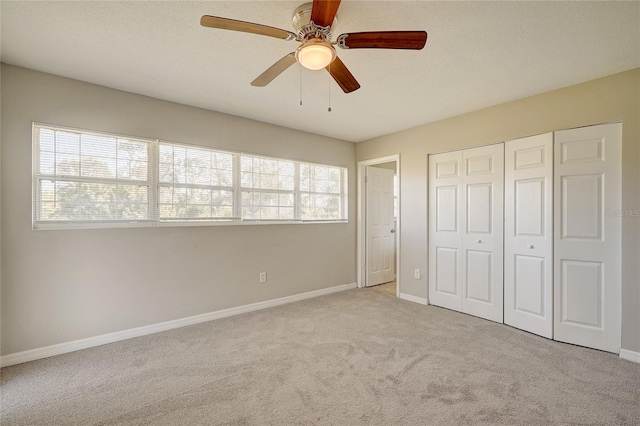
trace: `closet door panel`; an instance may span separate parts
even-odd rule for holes
[[[462,151],[448,153],[429,155],[429,300],[431,304],[459,311],[462,309],[461,273],[462,269],[461,253],[462,249],[461,196],[462,174]]]
[[[478,250],[465,250],[466,254],[466,299],[492,304],[492,253]]]
[[[455,298],[458,298],[459,290],[458,282],[459,278],[457,273],[458,269],[458,264],[459,250],[454,248],[440,247],[435,247],[435,273],[436,277],[435,282],[435,293],[450,295]]]
[[[621,145],[622,124],[616,123],[555,132],[554,223],[554,339],[566,342],[617,353],[620,349],[621,329],[620,307],[621,303]]]
[[[506,142],[505,147],[505,200],[504,237],[505,245],[504,268],[504,323],[549,338],[553,337],[553,270],[552,266],[553,236],[552,210],[553,168],[553,133],[539,135]]]
[[[498,144],[463,151],[463,193],[461,210],[463,215],[463,241],[462,270],[464,270],[462,292],[462,312],[503,323],[503,199],[504,145]]]

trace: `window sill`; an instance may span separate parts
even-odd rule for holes
[[[37,222],[32,225],[33,231],[48,230],[69,230],[92,229],[144,228],[186,227],[219,226],[241,226],[264,225],[296,225],[319,224],[341,224],[348,223],[348,219],[336,220],[292,221],[280,220],[276,221],[272,220],[236,220],[198,221],[130,221],[132,222],[121,221],[92,223],[86,222]]]

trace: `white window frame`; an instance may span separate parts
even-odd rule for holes
[[[158,208],[157,216],[154,219],[162,223],[174,222],[178,223],[183,222],[208,222],[229,221],[241,219],[236,213],[235,203],[237,187],[235,177],[236,154],[225,151],[210,148],[163,141],[158,141],[156,150],[157,158],[155,164],[158,169],[157,178],[157,189],[156,193],[158,200],[157,204]],[[228,186],[207,184],[189,183],[186,182],[182,183],[174,181],[171,183],[161,181],[159,176],[160,162],[160,149],[162,145],[166,146],[201,150],[207,151],[212,154],[226,154],[232,156],[232,184]],[[180,218],[162,218],[160,212],[160,188],[203,189],[213,191],[228,191],[232,193],[232,216],[226,217],[192,218],[188,219]]]
[[[211,226],[291,224],[334,223],[348,223],[348,171],[346,167],[281,158],[191,144],[105,132],[33,122],[32,127],[32,226],[33,230],[48,229],[80,229],[142,227]],[[38,174],[40,128],[109,137],[137,140],[148,144],[148,180],[143,182],[114,179],[97,179],[105,183],[121,182],[128,184],[136,184],[149,185],[148,198],[149,219],[141,220],[43,221],[35,217],[40,206],[39,181],[44,180],[69,180],[70,178],[53,175]],[[159,184],[159,153],[161,144],[206,150],[233,155],[233,187],[217,187],[215,188],[233,191],[233,217],[217,219],[159,219],[159,187],[167,187],[167,183]],[[294,220],[274,220],[242,219],[242,192],[248,189],[242,187],[240,162],[242,156],[292,162],[294,163]],[[341,218],[326,220],[301,220],[300,164],[313,165],[340,169],[341,178]],[[95,178],[72,177],[72,181],[85,181],[96,182]],[[253,192],[283,192],[280,190],[254,189]],[[182,183],[177,187],[184,187]],[[292,193],[288,189],[285,193]]]
[[[33,142],[32,171],[32,223],[33,229],[86,228],[148,226],[157,215],[157,202],[155,198],[157,184],[156,179],[157,173],[153,147],[157,142],[156,140],[117,134],[43,124],[34,122],[32,126]],[[55,132],[59,131],[79,134],[130,140],[147,143],[147,181],[112,178],[102,178],[38,173],[40,156],[40,131],[41,127]],[[40,185],[41,181],[64,182],[93,183],[136,185],[147,187],[147,207],[148,217],[144,219],[98,220],[37,220],[37,212],[40,208]]]
[[[252,159],[284,161],[285,162],[292,163],[294,168],[294,185],[292,189],[279,189],[258,188],[243,186],[241,178],[237,186],[240,192],[240,204],[238,205],[241,220],[248,222],[276,222],[280,223],[285,222],[300,221],[300,217],[299,213],[300,209],[297,200],[298,198],[297,193],[299,173],[299,164],[301,163],[291,160],[243,153],[238,155],[240,165],[242,161],[242,157],[247,157]],[[267,220],[242,217],[242,193],[251,193],[258,194],[262,193],[284,195],[292,195],[293,199],[293,205],[294,219],[277,219]],[[240,168],[239,174],[242,175],[242,169]],[[280,205],[272,207],[280,207]]]
[[[342,168],[338,168],[340,172],[340,178],[342,186],[340,193],[316,191],[309,190],[307,191],[301,189],[299,185],[300,181],[300,165],[305,164],[310,166],[333,167],[324,165],[309,163],[300,163],[296,165],[296,188],[298,192],[297,196],[300,201],[298,206],[302,206],[302,194],[315,195],[336,196],[340,196],[346,192],[345,181],[346,183],[346,169]],[[300,219],[306,222],[331,222],[336,220],[334,219],[328,219],[324,220],[314,219]],[[341,196],[341,210],[346,209],[346,205],[347,199]],[[301,211],[297,217],[302,218]]]

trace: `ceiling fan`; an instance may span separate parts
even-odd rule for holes
[[[293,13],[293,25],[297,33],[264,25],[231,19],[206,15],[202,16],[200,24],[207,27],[245,32],[277,38],[289,41],[296,41],[302,43],[294,52],[290,53],[279,60],[254,80],[251,84],[254,86],[263,87],[296,62],[311,70],[326,69],[346,94],[361,88],[360,85],[341,60],[336,56],[335,45],[343,49],[376,48],[421,50],[425,45],[428,34],[424,31],[385,31],[346,33],[339,35],[335,41],[331,41],[332,29],[341,0],[314,0],[313,2],[301,5]]]

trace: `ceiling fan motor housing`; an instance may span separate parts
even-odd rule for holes
[[[337,22],[337,15],[334,19],[331,25],[325,27],[318,25],[310,20],[312,9],[312,3],[306,3],[295,9],[292,16],[292,23],[294,28],[297,32],[298,38],[307,40],[317,38],[315,39],[331,40],[332,32],[332,28],[336,26]]]

